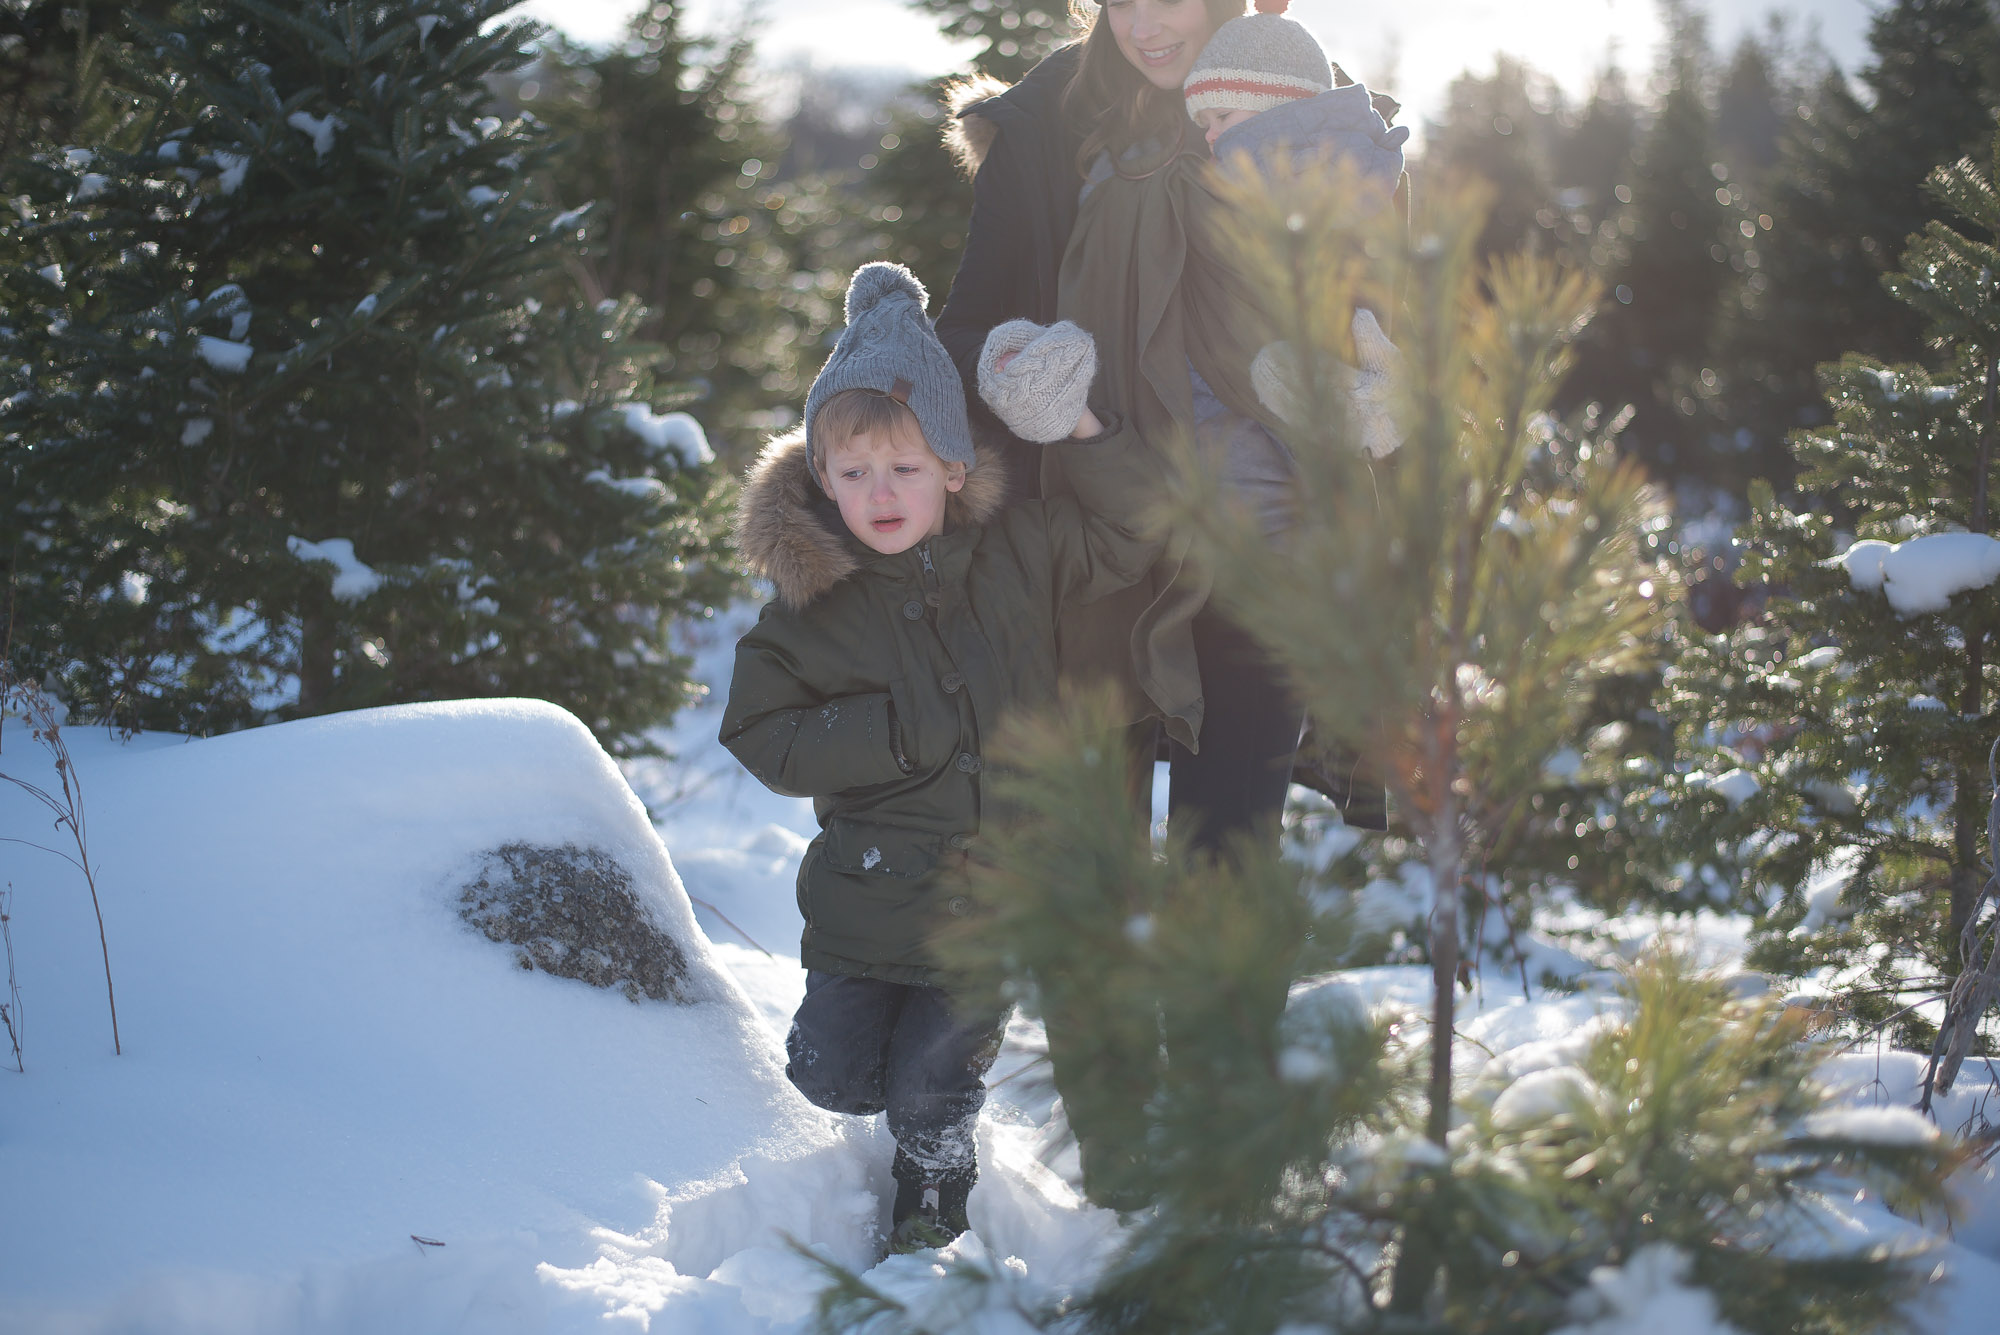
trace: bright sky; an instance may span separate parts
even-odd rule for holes
[[[1290,13],[1312,31],[1349,73],[1404,100],[1406,124],[1437,113],[1451,79],[1462,70],[1491,71],[1495,52],[1513,53],[1574,91],[1587,90],[1592,76],[1612,55],[1628,73],[1644,73],[1651,65],[1660,31],[1656,0],[1404,0],[1394,5],[1359,6],[1348,0],[1294,0]],[[943,41],[930,19],[894,0],[688,0],[682,5],[692,32],[714,31],[753,14],[759,55],[767,65],[784,64],[801,57],[826,66],[901,67],[920,77],[962,68],[973,48]],[[1823,44],[1846,69],[1855,69],[1866,55],[1865,28],[1878,0],[1696,0],[1711,16],[1711,40],[1725,52],[1747,30],[1762,27],[1771,13],[1789,13],[1797,33],[1816,23]],[[614,41],[645,0],[530,0],[521,10],[586,42]]]

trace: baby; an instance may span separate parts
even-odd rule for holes
[[[1388,127],[1365,85],[1333,86],[1332,67],[1320,46],[1303,26],[1282,16],[1289,0],[1258,0],[1256,13],[1223,23],[1202,51],[1184,82],[1185,105],[1220,163],[1246,157],[1254,169],[1270,170],[1278,153],[1343,159],[1361,188],[1356,213],[1362,215],[1389,204],[1402,172],[1402,146],[1409,134],[1407,127]],[[1391,452],[1401,441],[1386,403],[1397,354],[1372,310],[1358,304],[1352,329],[1358,368],[1338,368],[1354,417],[1359,444],[1376,458]],[[1260,350],[1251,367],[1252,382],[1263,405],[1286,422],[1297,423],[1302,413],[1296,388],[1301,375],[1289,345],[1273,342]],[[1196,417],[1201,420],[1214,399],[1196,386]]]

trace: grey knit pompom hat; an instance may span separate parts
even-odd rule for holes
[[[927,294],[919,280],[903,265],[873,261],[856,270],[847,289],[845,308],[847,326],[809,391],[804,410],[809,448],[815,458],[823,457],[812,428],[820,407],[833,395],[849,389],[870,389],[896,399],[912,411],[931,450],[944,462],[972,466],[975,461],[962,380],[925,314]]]
[[[1257,0],[1257,13],[1232,19],[1220,26],[1200,52],[1184,83],[1184,96],[1190,118],[1205,109],[1267,111],[1287,102],[1324,93],[1334,86],[1330,64],[1321,47],[1304,27],[1282,15],[1289,0]]]

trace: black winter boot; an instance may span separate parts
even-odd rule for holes
[[[970,1191],[977,1179],[976,1164],[945,1172],[923,1169],[899,1150],[891,1171],[898,1187],[892,1210],[892,1231],[889,1242],[890,1253],[903,1254],[945,1246],[968,1228],[967,1207]]]

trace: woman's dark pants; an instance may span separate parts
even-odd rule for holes
[[[1211,606],[1197,614],[1192,629],[1205,701],[1199,752],[1171,743],[1169,825],[1195,855],[1222,858],[1244,839],[1274,851],[1305,711],[1278,666],[1252,638]],[[1122,1209],[1144,1205],[1153,1198],[1143,1142],[1146,1104],[1172,1069],[1170,1046],[1162,1041],[1175,1028],[1178,999],[1158,997],[1140,1014],[1114,1019],[1111,1007],[1099,1003],[1070,1015],[1057,998],[1068,989],[1044,987],[1044,1008],[1053,1074],[1079,1147],[1087,1194],[1099,1204]],[[1259,999],[1244,1021],[1266,1040],[1274,1039],[1286,996],[1277,991]],[[1143,779],[1136,789],[1142,808],[1149,804],[1156,732],[1150,725],[1135,731],[1135,749]]]

